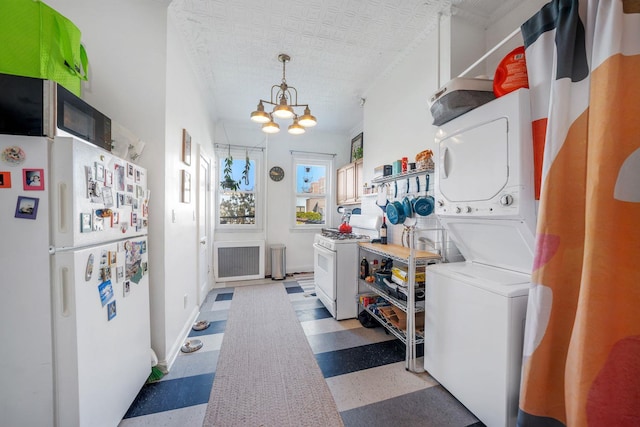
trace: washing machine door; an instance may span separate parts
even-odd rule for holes
[[[438,173],[440,194],[450,202],[461,202],[465,203],[490,200],[498,195],[506,186],[509,178],[508,139],[508,122],[504,116],[493,120],[475,125],[448,136],[441,140],[439,146],[439,168]]]

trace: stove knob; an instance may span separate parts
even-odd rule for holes
[[[444,201],[442,200],[438,200],[437,203],[439,207],[443,207],[444,205]]]
[[[500,197],[500,204],[503,206],[508,206],[512,204],[513,202],[513,198],[511,195],[507,194],[504,195]]]
[[[455,209],[456,214],[457,213],[461,213],[462,211],[462,210],[458,205]]]
[[[472,212],[472,208],[469,206],[467,206],[465,210],[466,213],[470,213]]]

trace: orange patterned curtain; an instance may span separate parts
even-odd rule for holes
[[[523,370],[518,426],[640,426],[640,0],[553,0],[523,25],[532,106],[534,139],[539,160],[536,165],[540,199],[535,257],[526,326]]]

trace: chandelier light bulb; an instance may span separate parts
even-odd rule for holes
[[[268,113],[265,112],[263,103],[260,101],[257,107],[257,110],[251,113],[251,120],[257,123],[266,123],[270,121],[271,120]]]
[[[309,107],[307,106],[304,111],[304,115],[299,118],[298,122],[301,126],[306,127],[311,127],[316,126],[317,122],[316,118],[312,115],[311,115]]]
[[[288,127],[288,133],[295,135],[303,134],[306,131],[304,127],[300,125],[297,119],[294,119],[293,124]]]
[[[275,107],[272,114],[279,118],[286,119],[292,118],[295,114],[293,108],[287,104],[287,101],[284,95],[281,97],[280,104]]]
[[[262,131],[266,133],[272,134],[277,133],[281,130],[278,124],[272,121],[270,121],[262,125]]]

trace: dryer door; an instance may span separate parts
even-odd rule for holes
[[[508,123],[505,117],[500,118],[464,129],[441,140],[439,146],[439,189],[442,196],[450,202],[464,202],[487,201],[497,196],[507,184],[509,171],[508,164]]]

